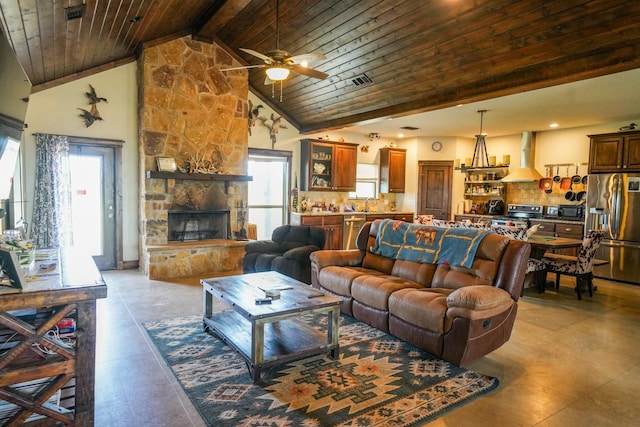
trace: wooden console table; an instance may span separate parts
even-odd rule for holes
[[[92,426],[94,421],[94,402],[96,314],[96,299],[107,297],[107,288],[92,259],[88,256],[64,251],[58,257],[49,253],[50,257],[58,258],[56,263],[48,261],[40,268],[38,255],[36,255],[33,278],[28,280],[24,290],[14,293],[0,294],[0,331],[2,335],[0,351],[0,404],[4,409],[0,418],[0,425],[15,426],[33,422],[42,425]],[[47,333],[64,318],[74,318],[76,322],[75,345],[69,345]],[[75,389],[74,396],[64,402],[52,402],[52,397],[73,379]],[[25,384],[41,383],[36,389],[25,392]]]

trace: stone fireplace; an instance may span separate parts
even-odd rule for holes
[[[150,279],[160,279],[241,271],[245,243],[232,239],[239,208],[247,198],[248,133],[246,113],[248,86],[246,72],[222,73],[218,69],[239,64],[223,49],[217,45],[196,41],[187,36],[144,49],[139,59],[140,165],[140,264]],[[179,169],[176,173],[157,171],[157,157],[174,157]]]
[[[213,239],[227,239],[231,238],[230,223],[230,210],[212,210],[197,211],[185,210],[168,210],[168,242],[199,241]]]

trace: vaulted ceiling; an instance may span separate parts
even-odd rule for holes
[[[249,69],[248,76],[252,90],[304,133],[338,128],[383,117],[397,117],[589,78],[640,67],[640,2],[607,0],[424,0],[281,0],[279,7],[280,48],[294,55],[319,51],[327,58],[313,67],[330,75],[324,81],[295,74],[283,83],[283,102],[278,101],[280,87],[276,85],[277,98],[272,98],[272,85],[264,85],[264,69]],[[260,60],[239,50],[244,47],[264,54],[276,48],[276,0],[0,0],[0,24],[36,91],[123,64],[134,59],[142,47],[189,34],[200,41],[220,43],[244,65],[261,64]],[[67,19],[67,15],[84,4],[80,19]],[[372,83],[355,84],[364,74]]]

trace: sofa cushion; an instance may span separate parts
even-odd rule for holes
[[[359,267],[328,266],[322,269],[319,273],[318,280],[321,286],[326,289],[337,295],[350,296],[352,295],[352,283],[354,279],[360,276],[367,275],[375,276],[384,274],[382,272],[370,269]]]
[[[374,254],[369,251],[367,251],[363,259],[362,265],[363,267],[379,271],[385,274],[390,274],[392,270],[394,264],[394,260],[390,258],[383,257],[379,255]]]
[[[407,288],[424,288],[420,283],[393,276],[381,275],[382,276],[364,275],[354,279],[352,284],[351,293],[354,299],[361,303],[373,308],[385,311],[388,311],[388,300],[390,295],[395,291]]]
[[[447,305],[446,301],[447,297],[454,290],[446,289],[423,288],[421,289],[403,289],[393,293],[389,298],[389,313],[413,325],[439,333],[444,333]]]
[[[413,261],[401,260],[395,260],[391,274],[399,277],[417,282],[424,286],[429,287],[431,283],[436,270],[437,265],[433,264],[425,264]]]
[[[507,237],[498,235],[493,233],[488,233],[483,239],[478,248],[471,268],[458,267],[445,264],[439,264],[435,273],[431,285],[432,288],[440,288],[455,289],[472,285],[490,285],[495,282],[501,259],[510,241]]]

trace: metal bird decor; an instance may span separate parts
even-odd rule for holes
[[[254,107],[251,101],[250,99],[248,102],[249,109],[248,118],[248,131],[249,135],[252,135],[251,130],[252,127],[255,126],[256,120],[258,119],[259,115],[259,109],[261,108],[265,108],[261,104]]]
[[[287,129],[287,126],[281,123],[282,116],[277,116],[272,113],[270,120],[265,118],[261,116],[256,119],[260,120],[263,126],[267,127],[270,131],[270,137],[272,146],[272,150],[275,146],[276,140],[278,132],[280,128]]]
[[[94,105],[102,101],[106,103],[108,103],[107,99],[103,97],[98,97],[94,88],[92,85],[89,85],[90,89],[90,92],[85,93],[88,98],[89,98],[90,102],[90,104]]]
[[[89,103],[91,106],[90,112],[82,108],[77,108],[82,112],[80,115],[83,119],[87,128],[91,126],[94,122],[103,120],[97,108],[97,103],[103,102],[108,103],[107,99],[103,97],[99,97],[96,93],[95,88],[91,85],[89,85],[90,91],[84,93],[89,99]]]
[[[91,106],[91,111],[88,111],[84,109],[80,108],[77,108],[83,112],[80,115],[84,120],[86,128],[92,125],[95,121],[101,121],[103,120],[100,115],[95,104]]]

